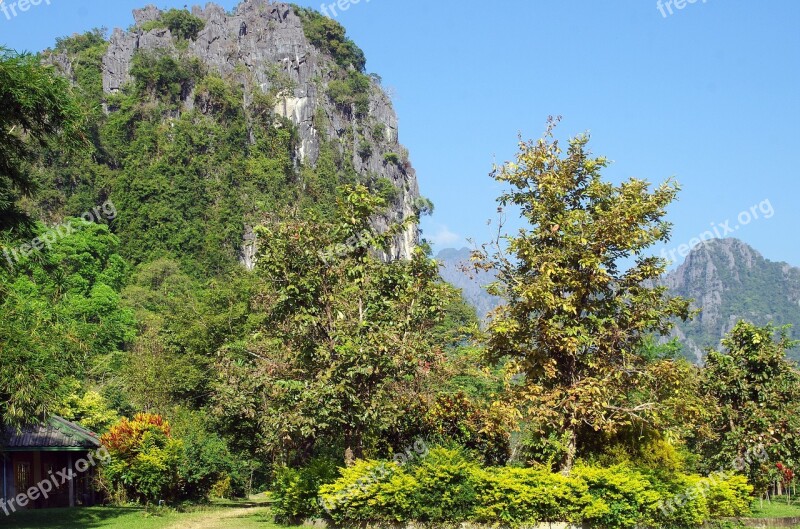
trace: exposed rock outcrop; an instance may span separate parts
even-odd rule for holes
[[[359,126],[372,132],[359,141],[369,143],[369,149],[356,149],[357,142],[353,140],[355,120],[327,97],[325,90],[335,66],[332,58],[313,46],[305,36],[301,19],[288,3],[272,3],[267,0],[245,0],[230,14],[218,5],[208,3],[205,8],[194,7],[191,13],[205,21],[205,27],[182,49],[168,28],[144,29],[160,18],[162,12],[153,5],[134,11],[135,26],[129,31],[114,30],[103,63],[103,88],[106,93],[116,92],[131,80],[131,63],[136,52],[162,50],[174,54],[184,53],[197,58],[210,70],[226,78],[235,78],[243,84],[247,95],[254,90],[278,91],[276,113],[289,119],[297,128],[299,139],[296,155],[298,162],[316,165],[323,139],[340,139],[339,145],[350,145],[347,152],[357,173],[366,177],[389,179],[398,192],[388,214],[374,221],[380,230],[414,216],[419,193],[415,172],[407,162],[395,163],[386,160],[384,154],[404,153],[405,149],[398,143],[398,121],[388,96],[374,80],[370,89],[368,117],[363,119]],[[410,226],[396,237],[388,259],[408,258],[418,241],[416,226]],[[243,242],[242,262],[252,266],[252,240]],[[188,93],[183,105],[188,109],[192,107],[194,98]],[[287,86],[276,86],[276,71]],[[320,112],[326,119],[317,119]]]
[[[768,261],[754,249],[741,241],[730,238],[710,240],[696,247],[681,266],[666,276],[664,282],[671,292],[694,300],[694,307],[702,310],[693,322],[679,324],[674,334],[685,346],[687,350],[698,362],[702,362],[707,347],[719,347],[720,340],[742,319],[761,325],[772,323],[777,325],[794,324],[793,335],[800,336],[800,269],[785,264]]]

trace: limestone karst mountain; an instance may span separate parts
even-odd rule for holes
[[[747,244],[737,239],[728,238],[709,240],[695,248],[688,256],[683,264],[665,277],[665,283],[673,293],[694,299],[695,305],[701,312],[694,321],[677,325],[675,334],[684,345],[686,355],[693,360],[702,361],[704,348],[718,346],[721,338],[733,328],[737,321],[744,319],[760,325],[772,323],[778,326],[792,324],[791,337],[800,338],[800,270],[785,263],[769,261]],[[797,350],[788,354],[797,359]]]
[[[693,299],[695,308],[702,310],[695,320],[677,325],[673,335],[684,345],[684,354],[693,361],[702,362],[707,347],[719,347],[720,340],[742,319],[761,325],[771,323],[777,326],[792,324],[791,336],[800,340],[800,269],[787,264],[769,261],[747,244],[735,238],[710,240],[695,248],[682,265],[665,276],[664,281],[673,294]],[[491,281],[491,276],[474,277],[462,272],[460,265],[469,261],[470,251],[466,249],[444,249],[436,257],[443,264],[442,275],[447,281],[463,290],[465,297],[482,316],[499,304],[500,300],[488,294],[483,287]],[[800,351],[789,351],[790,358],[800,358]]]
[[[47,184],[64,193],[41,207],[53,214],[79,214],[89,196],[109,196],[121,205],[117,226],[124,243],[133,243],[129,257],[136,261],[151,259],[152,247],[168,253],[163,234],[138,249],[132,233],[150,232],[152,226],[170,224],[169,231],[185,231],[187,240],[211,231],[236,259],[251,268],[255,249],[253,228],[282,207],[292,207],[302,201],[333,203],[331,190],[342,183],[361,182],[387,198],[389,210],[373,221],[379,229],[405,222],[395,237],[387,258],[408,258],[419,237],[414,217],[421,206],[417,180],[406,149],[399,143],[398,119],[377,75],[366,73],[364,55],[338,23],[314,11],[266,0],[244,0],[231,13],[211,2],[201,9],[163,11],[151,5],[134,11],[132,27],[114,30],[107,40],[100,34],[64,38],[44,56],[85,92],[87,105],[103,110],[94,114],[98,131],[96,164],[66,178],[61,167],[51,167]],[[173,156],[176,143],[188,146]],[[69,202],[81,193],[80,205]]]

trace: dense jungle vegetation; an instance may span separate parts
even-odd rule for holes
[[[474,265],[498,274],[491,292],[505,299],[485,331],[458,291],[443,281],[424,241],[409,260],[387,262],[379,257],[397,226],[381,234],[370,221],[392,202],[392,190],[359,177],[333,140],[323,141],[320,159],[313,168],[295,159],[297,134],[291,122],[273,113],[277,93],[243,93],[245,83],[220,77],[198,62],[164,54],[137,54],[132,71],[134,80],[118,94],[103,94],[100,63],[108,43],[98,31],[59,40],[51,54],[68,51],[77,83],[69,83],[41,56],[0,51],[0,279],[0,424],[13,430],[55,413],[99,433],[114,459],[101,472],[103,491],[115,502],[172,503],[274,490],[278,520],[287,523],[315,515],[345,524],[409,521],[521,524],[543,521],[585,522],[594,527],[695,527],[709,520],[748,513],[752,500],[792,486],[783,468],[795,468],[800,457],[800,375],[784,354],[793,344],[774,329],[740,323],[701,368],[685,361],[673,345],[659,342],[675,320],[692,318],[688,302],[653,284],[667,265],[647,251],[671,232],[664,212],[680,191],[672,181],[656,186],[634,179],[615,185],[602,178],[608,160],[590,154],[587,135],[560,144],[553,119],[541,140],[521,143],[516,160],[496,168],[492,177],[505,187],[498,204],[521,215],[525,229],[474,252]],[[334,21],[303,11],[309,39],[348,72],[330,86],[332,99],[363,113],[364,56]],[[257,226],[258,252],[254,271],[239,264],[245,226]],[[201,29],[187,14],[173,13],[162,22],[188,40]],[[190,112],[181,105],[191,85],[195,104]]]

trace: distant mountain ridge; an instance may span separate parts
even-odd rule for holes
[[[465,247],[460,249],[447,248],[439,252],[435,258],[440,264],[440,273],[443,279],[452,285],[462,290],[464,298],[474,307],[481,321],[486,321],[489,313],[502,303],[500,298],[490,295],[484,288],[495,280],[495,274],[488,272],[477,273],[470,270],[468,274],[465,270],[471,263],[470,259],[472,251]]]
[[[684,354],[691,360],[702,363],[707,347],[720,347],[720,340],[742,319],[761,325],[771,323],[777,326],[791,324],[790,337],[800,340],[800,268],[784,263],[767,260],[756,250],[738,239],[727,238],[709,240],[695,247],[680,266],[664,276],[663,281],[672,294],[694,299],[693,307],[702,310],[692,322],[679,322],[672,333],[684,346]],[[442,278],[464,291],[465,299],[474,306],[482,318],[502,302],[499,298],[489,295],[483,287],[495,279],[488,274],[472,278],[460,270],[460,264],[469,263],[470,249],[443,249],[436,257],[442,265]],[[800,350],[789,351],[790,358],[800,360]]]
[[[781,262],[769,261],[753,248],[738,239],[728,238],[708,240],[696,247],[687,257],[683,264],[665,276],[664,283],[674,294],[694,299],[694,306],[702,311],[692,322],[678,324],[674,333],[685,346],[688,357],[702,361],[705,348],[718,346],[722,337],[729,332],[738,321],[743,319],[761,325],[772,323],[778,326],[792,324],[790,336],[800,340],[800,269]],[[792,351],[789,355],[797,359],[798,351]]]

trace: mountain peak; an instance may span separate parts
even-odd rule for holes
[[[417,179],[406,148],[399,141],[397,116],[388,93],[381,87],[379,77],[366,75],[364,52],[347,36],[343,27],[312,10],[269,0],[244,0],[231,13],[215,3],[187,10],[161,10],[152,5],[133,11],[134,25],[128,29],[114,29],[98,61],[91,63],[99,80],[97,99],[109,115],[120,116],[118,102],[132,90],[142,91],[139,98],[151,101],[146,110],[156,109],[161,119],[172,127],[182,119],[216,123],[233,133],[229,120],[238,120],[246,134],[235,138],[236,150],[254,158],[252,180],[258,188],[235,197],[243,206],[237,210],[236,227],[224,231],[231,238],[224,243],[234,248],[241,263],[252,269],[257,241],[253,228],[272,213],[272,194],[289,196],[288,189],[295,187],[299,196],[313,196],[315,201],[344,181],[362,182],[389,202],[386,211],[373,217],[373,226],[382,233],[395,225],[407,225],[393,237],[386,259],[410,258],[419,238],[415,220],[420,197]],[[291,143],[283,159],[287,159],[286,180],[266,181],[258,152],[259,141],[278,129],[290,131]],[[59,46],[48,57],[72,82],[79,82],[78,66],[88,62],[75,56],[82,48]],[[320,183],[318,191],[297,174],[303,166],[326,174],[334,184]],[[212,199],[217,204],[230,204],[230,197]],[[232,193],[242,188],[239,177]],[[129,210],[131,217],[141,217],[137,211]]]
[[[664,283],[673,294],[693,299],[695,308],[701,309],[701,313],[691,322],[678,324],[675,334],[698,360],[702,360],[703,350],[709,347],[717,347],[722,337],[729,332],[738,321],[743,319],[758,324],[793,325],[792,335],[800,337],[800,268],[792,267],[784,263],[771,262],[750,246],[737,238],[707,240],[694,248],[682,265],[665,277]]]
[[[731,238],[711,239],[703,242],[694,248],[687,257],[682,265],[681,264],[672,276],[683,276],[688,271],[703,269],[709,271],[724,263],[725,267],[731,270],[735,277],[739,280],[738,268],[743,267],[750,269],[766,262],[763,256],[749,245],[740,240]],[[713,263],[712,269],[707,268],[708,263]]]
[[[689,257],[701,255],[718,254],[722,254],[731,259],[742,259],[750,263],[755,260],[764,259],[760,253],[748,244],[736,238],[725,238],[719,239],[715,238],[703,242],[692,250]]]
[[[467,247],[464,247],[460,249],[452,248],[446,248],[439,251],[436,256],[436,260],[445,261],[464,260],[469,261],[472,253],[472,250]]]

